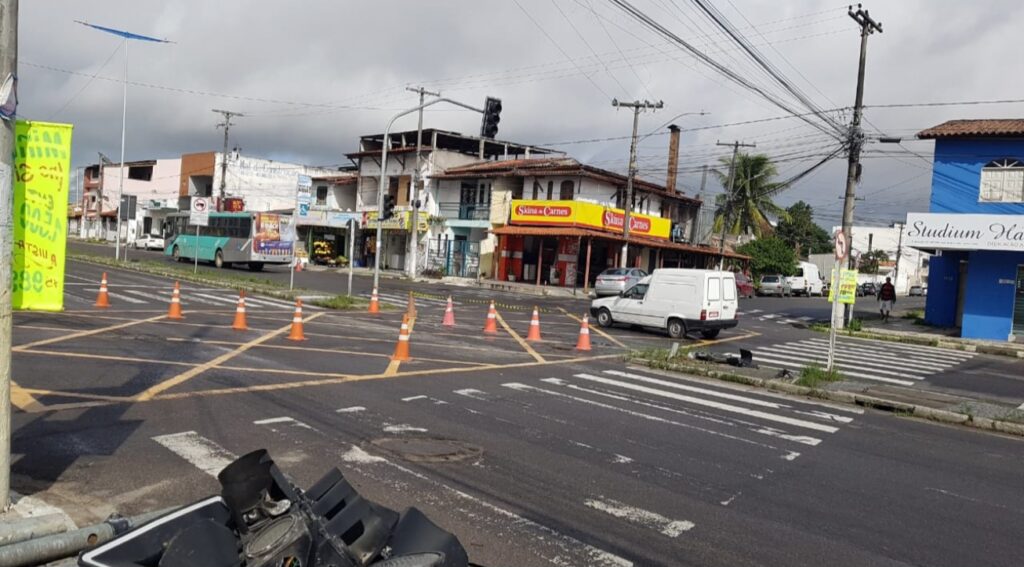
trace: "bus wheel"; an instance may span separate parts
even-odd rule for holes
[[[172,249],[172,257],[178,262],[182,262],[183,260],[180,255],[180,251],[178,246],[174,245]]]
[[[250,262],[248,265],[250,271],[258,272],[263,270],[264,266],[264,263],[260,262]]]
[[[222,250],[218,249],[215,253],[214,264],[218,269],[224,267],[225,263],[224,263]]]

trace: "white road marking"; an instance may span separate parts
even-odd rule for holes
[[[358,446],[353,445],[350,449],[341,455],[342,461],[347,463],[364,464],[387,462],[385,458],[369,454]]]
[[[767,363],[770,365],[782,365],[779,367],[789,368],[798,370],[808,362],[821,362],[817,360],[788,356],[783,356],[767,355],[762,352],[754,352],[755,362],[760,363]],[[848,370],[848,368],[858,368],[838,363],[834,366],[839,367],[843,374],[850,377],[854,377],[906,386],[911,386],[917,383],[910,380],[902,380]]]
[[[634,462],[634,459],[620,454],[615,454],[612,462],[618,464],[626,464]]]
[[[186,431],[178,433],[157,436],[152,439],[203,471],[214,477],[225,467],[236,459],[235,455],[214,442],[200,435],[194,431]]]
[[[966,360],[974,357],[976,353],[958,351],[944,348],[925,345],[920,345],[905,343],[899,343],[854,337],[843,337],[841,341],[848,344],[853,342],[871,346],[872,347],[884,350],[899,350],[915,354],[921,354],[925,352],[933,353],[936,356],[961,359]],[[827,340],[825,339],[814,339],[817,340]]]
[[[366,410],[366,408],[362,406],[350,406],[352,407],[341,408],[335,411],[338,413],[354,413],[361,412]]]
[[[837,350],[862,356],[866,355],[887,357],[906,362],[911,361],[937,367],[941,369],[952,367],[968,359],[959,357],[947,357],[928,352],[916,352],[909,350],[886,349],[885,347],[845,343],[837,340]],[[815,346],[819,348],[827,348],[827,340],[814,338],[799,343]]]
[[[314,428],[303,422],[287,416],[282,416],[280,417],[269,418],[255,421],[253,423],[257,425],[270,425],[282,423],[288,423],[298,427],[300,427],[311,430],[315,430]]]
[[[453,391],[453,393],[463,396],[479,400],[487,401],[483,396],[485,392],[475,389],[469,388],[458,390]]]
[[[924,379],[927,375],[940,370],[922,369],[914,368],[896,360],[889,360],[873,356],[845,354],[841,349],[834,355],[838,365],[847,364],[852,368],[856,368],[878,372],[892,376],[913,379]],[[773,356],[781,357],[788,356],[818,361],[819,362],[827,360],[827,349],[816,350],[812,347],[801,345],[790,346],[786,345],[773,345],[770,350],[766,349],[761,351]]]
[[[817,446],[821,441],[820,439],[808,436],[791,435],[777,429],[769,427],[762,427],[755,430],[758,433],[776,437],[790,441],[813,446]]]
[[[417,396],[412,396],[400,399],[404,402],[408,402],[423,399],[428,399],[428,396],[424,395],[415,395]]]
[[[588,499],[583,502],[589,507],[606,513],[614,517],[624,519],[630,522],[654,529],[671,538],[676,538],[684,532],[688,531],[696,526],[693,522],[682,520],[672,520],[654,512],[631,506],[609,499]]]
[[[190,297],[198,297],[222,304],[235,305],[238,303],[237,298],[233,299],[206,294],[192,292],[194,293],[183,294],[183,300],[186,300]]]
[[[424,428],[412,426],[407,424],[389,424],[385,423],[382,429],[384,432],[393,433],[420,432],[427,432],[428,430]]]
[[[854,419],[849,417],[836,415],[831,413],[814,410],[802,411],[804,410],[794,410],[795,413],[814,416],[827,420],[836,421],[842,423],[851,423]]]
[[[1024,403],[1023,403],[1016,409],[1023,410],[1024,410]]]
[[[146,301],[140,300],[130,296],[119,293],[111,292],[108,286],[108,296],[112,299],[117,299],[125,301],[132,304],[143,304],[148,302]],[[98,293],[100,289],[96,288],[97,289],[89,289],[84,291]]]
[[[644,382],[712,396],[753,405],[775,409],[778,409],[789,406],[747,397],[725,393],[709,389],[684,385],[677,382],[658,379],[632,373],[614,370],[607,370],[603,373]]]
[[[624,388],[688,403],[709,407],[723,411],[794,426],[829,433],[835,433],[839,429],[831,426],[769,413],[758,410],[753,410],[742,407],[657,389],[626,382],[622,382],[588,374],[576,374],[573,376],[586,380]]]

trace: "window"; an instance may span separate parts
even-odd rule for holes
[[[316,186],[316,205],[321,206],[326,206],[327,202],[328,186]]]
[[[707,281],[707,299],[712,301],[719,300],[721,295],[721,287],[720,278],[714,277],[716,278],[709,278]]]
[[[128,169],[128,178],[135,180],[150,181],[152,178],[153,170],[153,166],[130,166]]]
[[[554,184],[553,180],[548,182],[547,191],[547,200],[552,200],[553,198],[553,192]]]
[[[1024,202],[1024,164],[1020,160],[1009,158],[1003,158],[988,163],[981,171],[981,183],[979,195],[979,202]]]
[[[723,278],[723,296],[726,301],[736,300],[736,289],[735,280],[731,278]]]
[[[561,200],[572,200],[574,196],[574,185],[573,181],[569,180],[565,180],[560,183],[559,198]]]
[[[647,284],[637,284],[629,289],[626,296],[633,299],[643,299],[647,292],[649,285]]]

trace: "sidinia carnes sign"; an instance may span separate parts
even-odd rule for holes
[[[608,208],[601,205],[579,201],[548,201],[512,200],[511,224],[574,226],[584,228],[590,228],[622,234],[624,225],[624,210]],[[633,212],[630,216],[630,235],[668,240],[671,230],[671,222],[667,219]]]
[[[947,213],[908,213],[906,229],[906,244],[914,248],[931,249],[991,250],[1024,251],[1024,215],[951,214]]]

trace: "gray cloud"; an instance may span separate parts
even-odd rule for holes
[[[129,49],[129,80],[168,88],[129,86],[127,159],[143,159],[220,148],[214,107],[247,112],[232,130],[232,140],[250,154],[322,165],[347,163],[343,154],[354,149],[359,135],[380,132],[389,115],[416,102],[403,86],[421,84],[477,105],[489,94],[504,99],[500,138],[536,143],[626,136],[632,124],[628,113],[611,108],[609,97],[663,99],[665,110],[641,117],[645,133],[683,112],[705,110],[709,115],[681,117],[676,121],[684,130],[783,115],[780,110],[739,88],[640,27],[602,0],[521,0],[517,3],[450,0],[445,2],[308,0],[286,3],[234,0],[127,1],[44,0],[20,3],[21,115],[27,118],[75,123],[74,165],[93,163],[96,150],[117,156],[120,136],[121,90],[120,78],[123,60],[117,39],[73,23],[78,19],[173,40],[174,45],[132,44]],[[868,4],[886,31],[870,38],[866,104],[1018,98],[1024,62],[1006,52],[1022,22],[1015,3],[1004,0],[979,3],[918,1]],[[779,3],[734,0],[714,3],[788,76],[824,108],[852,105],[859,39],[844,5],[819,0]],[[780,157],[779,169],[790,175],[811,163],[787,159],[826,150],[829,141],[795,119],[683,133],[683,184],[693,192],[701,181],[697,168],[729,152],[713,144],[734,139],[757,141],[759,150]],[[862,218],[877,222],[925,206],[930,180],[927,161],[904,155],[866,158],[861,193],[872,197],[857,206]],[[640,8],[727,65],[765,82],[688,2],[634,0]],[[951,118],[1019,116],[1024,105],[867,110],[868,127],[910,138],[915,131]],[[785,193],[779,201],[807,200],[818,208],[826,225],[839,213],[846,164],[838,159]],[[558,146],[581,160],[624,171],[629,141],[620,139]],[[654,135],[640,144],[642,174],[655,179],[663,177],[668,138]],[[474,133],[479,125],[475,113],[443,109],[427,113],[427,126]],[[932,144],[909,140],[904,146],[930,158]],[[38,64],[101,77],[82,90],[89,78],[43,69]],[[558,44],[558,48],[523,11],[520,4]],[[401,128],[414,128],[414,116],[399,122]]]

